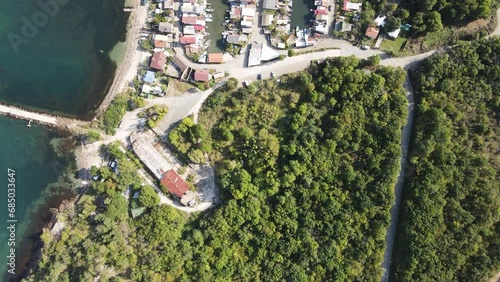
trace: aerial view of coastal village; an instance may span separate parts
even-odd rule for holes
[[[490,0],[203,0],[42,0],[0,2],[0,162],[2,169],[0,248],[0,281],[138,281],[151,282],[184,281],[473,281],[500,282],[500,2]]]

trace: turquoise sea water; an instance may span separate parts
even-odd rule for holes
[[[44,207],[48,198],[46,186],[56,181],[61,172],[65,170],[66,164],[56,156],[50,144],[50,140],[58,135],[43,127],[35,125],[27,127],[25,121],[15,120],[0,116],[0,152],[1,156],[0,161],[0,245],[0,282],[7,269],[7,257],[9,248],[8,241],[10,234],[6,229],[11,223],[7,222],[9,213],[7,204],[9,179],[8,168],[14,171],[15,195],[9,195],[15,198],[15,221],[16,265],[19,265],[23,257],[22,250],[23,244],[30,244],[29,240],[24,240],[34,232],[33,228],[38,224],[36,217],[31,220],[37,205]],[[45,212],[41,211],[39,215]]]
[[[86,116],[98,106],[116,70],[116,66],[108,55],[117,42],[125,40],[125,33],[128,14],[122,12],[124,0],[20,0],[18,1],[0,1],[0,101],[15,104],[63,113],[69,115]],[[53,9],[46,9],[40,3],[56,3]]]
[[[0,1],[0,102],[43,111],[60,113],[68,116],[89,117],[94,109],[98,106],[111,82],[116,70],[116,64],[109,58],[108,54],[118,42],[125,40],[128,15],[122,12],[124,0],[18,0],[16,1]],[[71,186],[62,184],[50,185],[59,179],[67,168],[67,164],[53,152],[51,141],[59,135],[46,128],[39,126],[26,127],[26,122],[0,116],[0,281],[7,281],[10,277],[5,276],[7,269],[7,241],[8,235],[6,218],[7,214],[7,168],[13,168],[16,172],[16,217],[18,221],[16,227],[17,267],[30,258],[31,248],[42,221],[47,219],[47,208],[57,207],[65,195],[60,188]],[[57,4],[45,9],[39,3],[45,4],[50,3]],[[33,24],[36,31],[30,30],[29,24]]]

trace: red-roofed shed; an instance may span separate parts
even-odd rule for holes
[[[188,36],[184,36],[180,37],[180,43],[183,44],[192,44],[196,43],[196,37],[192,35]]]
[[[210,75],[208,70],[204,69],[200,70],[196,70],[194,77],[194,78],[196,81],[205,82],[209,81],[209,79]]]
[[[185,181],[179,176],[175,170],[171,169],[162,176],[161,180],[161,184],[165,186],[167,188],[168,192],[178,197],[182,197],[184,193],[189,190],[189,187]]]
[[[186,16],[182,17],[182,23],[184,24],[195,25],[197,20],[197,17],[195,16]]]
[[[204,31],[205,29],[205,27],[201,25],[195,25],[194,27],[195,31]]]
[[[379,33],[379,28],[371,26],[369,27],[368,27],[365,33],[366,36],[370,38],[375,39],[378,37]]]
[[[315,10],[315,15],[328,15],[328,10],[324,9],[319,9]]]

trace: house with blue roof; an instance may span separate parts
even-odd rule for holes
[[[150,84],[154,83],[155,79],[155,73],[151,71],[147,71],[147,72],[143,78],[143,81],[147,83],[151,83]]]

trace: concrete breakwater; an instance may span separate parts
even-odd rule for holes
[[[20,119],[29,120],[33,122],[45,125],[54,126],[58,126],[58,121],[57,117],[52,116],[45,114],[36,113],[12,106],[0,104],[0,114]]]
[[[18,119],[27,120],[33,123],[38,124],[64,130],[62,131],[78,132],[82,129],[88,128],[88,122],[80,120],[57,116],[53,116],[48,114],[34,112],[16,107],[15,106],[2,104],[0,102],[0,115],[3,115]]]

